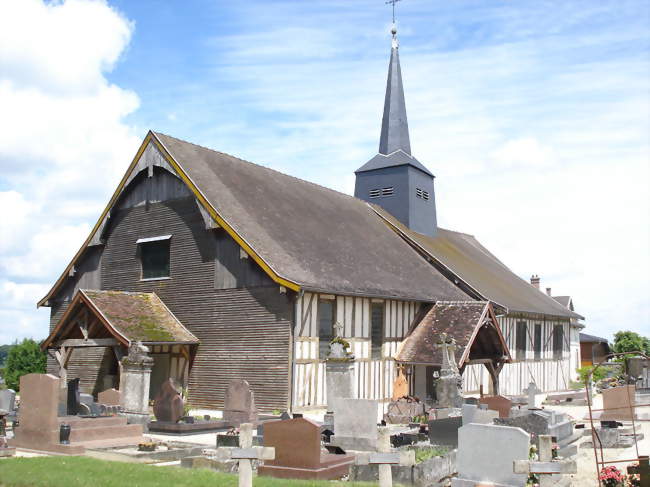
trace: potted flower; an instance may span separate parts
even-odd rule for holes
[[[612,465],[601,468],[599,476],[599,481],[606,487],[623,487],[625,484],[625,475],[616,467]]]

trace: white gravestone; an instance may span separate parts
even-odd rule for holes
[[[334,434],[330,439],[330,444],[338,446],[344,450],[375,450],[377,445],[377,422],[379,409],[378,400],[337,398],[334,404]]]
[[[530,435],[521,429],[512,427],[480,424],[468,424],[458,429],[458,443],[457,463],[458,477],[452,480],[452,487],[468,487],[483,483],[492,483],[496,487],[522,487],[526,485],[527,475],[513,472],[513,462],[517,460],[525,460],[529,459]]]
[[[577,466],[575,461],[557,460],[553,461],[552,456],[552,437],[549,435],[539,435],[539,457],[538,461],[524,460],[515,460],[513,463],[513,471],[517,473],[530,474],[535,474],[539,476],[539,487],[550,487],[557,484],[552,475],[557,475],[577,473]]]

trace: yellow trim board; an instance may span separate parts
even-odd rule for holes
[[[153,142],[181,178],[210,215],[262,268],[272,280],[280,285],[298,292],[301,286],[279,276],[252,248],[216,211],[210,204],[205,197],[152,131],[148,131],[136,154],[115,191],[89,235],[59,278],[45,296],[37,303],[37,307],[44,306],[55,293],[69,275],[70,271],[85,250],[99,228],[102,222],[119,197],[132,171],[139,161],[149,142]]]

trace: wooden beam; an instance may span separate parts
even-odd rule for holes
[[[62,347],[70,347],[74,348],[85,347],[102,347],[115,346],[120,344],[116,339],[112,338],[104,338],[102,339],[90,339],[86,340],[80,339],[70,339],[64,340],[57,342],[55,346]]]

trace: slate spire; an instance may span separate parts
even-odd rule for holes
[[[379,148],[379,154],[388,155],[400,149],[410,156],[411,154],[407,116],[406,112],[405,101],[399,57],[399,44],[396,35],[397,31],[394,23],[391,30],[393,38],[386,89]]]

